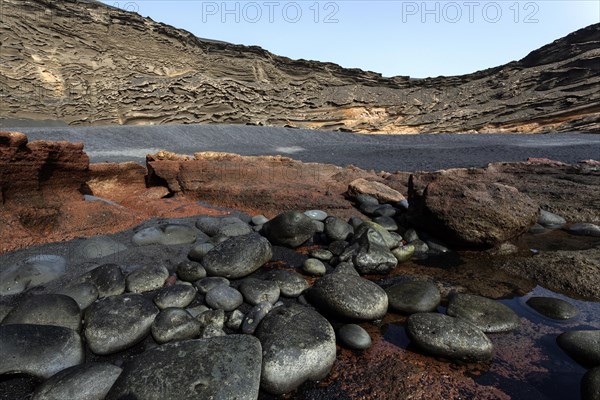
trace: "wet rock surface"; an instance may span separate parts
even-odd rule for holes
[[[327,320],[316,312],[302,306],[278,307],[266,316],[256,333],[261,342],[263,350],[263,361],[261,381],[261,387],[272,394],[282,394],[292,391],[307,380],[316,380],[325,377],[331,368],[336,358],[335,335],[333,329]]]
[[[554,298],[544,297],[532,297],[527,302],[528,305],[540,313],[548,317],[559,320],[564,320],[572,318],[576,316],[578,312],[577,308],[571,304],[563,300]]]
[[[583,330],[566,332],[557,337],[557,341],[559,345],[569,356],[582,365],[590,368],[600,366],[600,329],[598,330]]]
[[[148,351],[123,366],[123,371],[106,398],[110,400],[121,399],[125,396],[148,399],[218,398],[257,399],[260,377],[261,344],[257,339],[247,335],[231,335],[226,337],[192,340],[168,344]]]
[[[437,287],[434,283],[425,281],[410,281],[397,284],[387,288],[386,292],[388,296],[390,309],[399,312],[409,314],[414,313],[434,311],[440,303],[441,299],[441,295]]]
[[[505,305],[494,300],[483,297],[466,294],[455,294],[450,301],[447,310],[447,314],[470,323],[477,327],[484,332],[490,333],[501,332],[505,332],[517,329],[521,326],[519,318],[515,312]]]

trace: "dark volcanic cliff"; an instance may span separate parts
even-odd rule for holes
[[[375,73],[342,68],[335,64],[290,59],[274,55],[258,47],[248,47],[198,39],[189,33],[100,3],[69,0],[1,0],[0,96],[0,118],[57,119],[74,125],[97,124],[229,123],[276,125],[378,133],[462,132],[526,132],[571,131],[600,132],[600,24],[589,26],[531,53],[520,61],[467,75],[416,80],[405,77],[384,78]]]

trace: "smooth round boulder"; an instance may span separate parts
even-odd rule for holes
[[[190,282],[194,282],[203,278],[207,275],[206,271],[200,263],[192,261],[183,261],[178,264],[176,271],[178,278],[183,281]],[[213,247],[211,244],[211,249]]]
[[[89,281],[97,288],[100,298],[111,296],[119,295],[125,292],[126,286],[124,275],[118,265],[114,264],[104,264],[89,272]]]
[[[407,261],[411,259],[415,252],[415,246],[411,244],[407,244],[407,245],[395,247],[392,251],[392,253],[395,257],[399,264],[400,263]]]
[[[131,242],[137,246],[141,246],[155,244],[166,245],[170,245],[194,243],[197,238],[197,232],[191,227],[185,225],[173,224],[166,224],[155,227],[151,227],[143,229],[134,234]]]
[[[361,193],[355,196],[355,201],[360,205],[373,205],[378,206],[379,204],[379,200],[371,195]]]
[[[348,223],[340,218],[336,217],[328,217],[324,223],[325,227],[324,231],[327,236],[331,241],[346,240],[353,234],[354,230],[352,226]]]
[[[358,325],[354,324],[347,324],[338,329],[338,336],[341,342],[347,347],[351,349],[358,350],[363,350],[367,349],[371,346],[372,342],[371,338],[367,331]]]
[[[205,298],[206,304],[213,309],[220,309],[227,312],[232,311],[239,307],[243,302],[243,296],[239,291],[229,286],[219,285],[207,291]]]
[[[246,235],[231,238],[217,245],[202,258],[202,263],[208,274],[214,276],[224,277],[230,279],[235,279],[245,277],[258,269],[271,259],[272,255],[272,247],[268,240],[257,233],[253,233]]]
[[[578,309],[570,303],[561,299],[546,297],[532,297],[525,303],[541,314],[547,317],[558,320],[566,320],[575,317],[578,313]]]
[[[256,336],[262,344],[263,352],[261,383],[261,388],[269,393],[280,395],[292,391],[308,380],[318,380],[324,378],[329,372],[336,358],[335,332],[327,320],[317,312],[306,307],[295,305],[288,307],[277,307],[266,315],[256,331]]]
[[[295,298],[301,295],[309,286],[305,279],[298,273],[294,271],[276,270],[268,272],[267,279],[278,284],[282,296]]]
[[[387,216],[378,216],[380,217],[373,218],[373,221],[384,228],[389,231],[394,231],[398,230],[398,226],[396,221],[391,217]]]
[[[600,367],[599,367],[588,370],[582,379],[581,384],[581,396],[582,400],[600,400]]]
[[[246,302],[252,305],[256,305],[261,302],[267,301],[273,305],[279,299],[280,293],[280,287],[276,282],[251,278],[245,278],[242,282],[239,288]]]
[[[410,340],[423,350],[429,354],[454,360],[469,361],[485,361],[491,359],[493,354],[493,345],[489,338],[479,329],[470,323],[460,319],[437,313],[416,313],[408,317],[406,329]]]
[[[75,248],[75,257],[81,259],[94,260],[92,259],[103,258],[118,253],[127,249],[127,247],[121,243],[116,241],[110,237],[106,236],[96,236],[84,240]]]
[[[126,278],[126,284],[128,292],[139,293],[155,290],[163,287],[166,280],[169,276],[167,268],[161,265],[146,265],[148,266],[143,266],[129,273]]]
[[[314,249],[309,251],[309,256],[316,259],[323,261],[329,261],[333,258],[333,254],[331,251],[324,249]]]
[[[80,309],[80,310],[84,310],[88,307],[99,297],[99,293],[97,288],[92,283],[85,283],[76,284],[65,288],[56,293],[58,294],[62,294],[70,297],[76,301]]]
[[[328,216],[328,215],[325,211],[319,210],[309,210],[304,212],[305,215],[314,220],[319,221],[324,221]]]
[[[103,400],[116,380],[122,372],[121,368],[108,363],[90,363],[71,367],[59,372],[43,383],[37,388],[32,397],[33,400],[51,400],[68,399]]]
[[[339,317],[361,320],[375,320],[383,318],[388,309],[388,298],[386,292],[380,287],[371,281],[352,275],[339,273],[337,274],[329,274],[318,280],[307,292],[307,298],[313,305],[327,313],[335,315]]]
[[[12,373],[22,373],[45,379],[69,367],[83,363],[85,355],[83,343],[78,333],[71,329],[58,326],[21,324],[13,325],[0,325],[0,375]]]
[[[520,328],[520,320],[516,313],[507,306],[497,301],[479,296],[467,294],[456,294],[450,300],[447,310],[449,316],[456,317],[471,323],[486,333],[508,332]]]
[[[231,282],[227,279],[222,277],[206,277],[194,283],[197,288],[199,293],[204,295],[210,290],[215,287],[219,285],[229,286]]]
[[[600,366],[600,330],[579,330],[577,331],[565,332],[558,336],[557,341],[558,344],[570,357],[583,366],[587,368],[592,368]]]
[[[270,220],[262,214],[260,214],[252,217],[251,220],[252,224],[257,225],[255,226],[262,225]]]
[[[181,308],[166,308],[157,315],[151,326],[151,332],[154,339],[157,343],[162,344],[169,342],[196,338],[200,333],[200,323],[190,314],[185,310]]]
[[[310,275],[321,276],[326,273],[326,268],[322,261],[314,258],[309,258],[304,261],[303,266],[303,271]]]
[[[248,335],[230,335],[225,336],[169,343],[149,350],[135,357],[123,365],[123,371],[107,395],[106,400],[138,399],[151,400],[202,399],[223,399],[254,400],[258,398],[261,368],[261,344],[255,337]]]
[[[288,246],[293,248],[299,246],[308,240],[312,238],[316,231],[316,227],[311,218],[302,213],[294,211],[290,211],[278,215],[274,218],[263,225],[262,232],[270,242],[277,245]]]
[[[2,325],[15,324],[25,324],[62,326],[78,332],[81,328],[81,311],[76,301],[69,296],[58,294],[39,294],[26,299],[15,306],[6,316],[2,321]]]
[[[129,348],[145,338],[150,332],[152,323],[159,311],[150,300],[139,294],[126,294],[105,298],[95,303],[86,310],[85,317],[85,337],[90,350],[96,354],[103,355],[114,353]]]
[[[390,309],[403,313],[409,314],[434,311],[440,303],[441,299],[441,294],[437,287],[433,282],[425,281],[407,281],[391,286],[385,290],[388,296]]]
[[[187,307],[195,299],[197,291],[193,286],[186,284],[177,284],[172,286],[168,286],[161,289],[159,291],[154,298],[154,302],[158,308],[162,310],[170,307],[183,308]]]

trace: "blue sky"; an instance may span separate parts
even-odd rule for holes
[[[105,0],[106,4],[137,12],[143,16],[187,30],[200,37],[215,39],[246,45],[257,45],[281,56],[334,62],[345,67],[354,67],[381,73],[385,76],[406,75],[421,77],[461,74],[495,66],[524,57],[531,51],[582,27],[600,22],[600,0],[494,1],[380,1],[350,0],[340,1],[288,0],[242,1],[150,0],[112,1]]]

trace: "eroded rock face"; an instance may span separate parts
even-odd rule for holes
[[[506,131],[519,132],[598,130],[600,117],[598,110],[600,76],[593,67],[599,63],[597,47],[600,24],[592,25],[531,53],[520,61],[462,76],[416,79],[403,76],[384,78],[379,74],[344,68],[334,64],[281,58],[255,46],[249,47],[196,38],[189,33],[98,2],[55,2],[36,0],[28,2],[7,2],[3,8],[3,21],[8,27],[3,45],[1,74],[8,90],[3,98],[3,115],[10,118],[58,119],[73,124],[243,123],[369,132],[419,133],[424,132]],[[43,64],[44,74],[38,71]]]
[[[498,183],[473,182],[466,177],[454,176],[450,173],[420,176],[412,175],[409,184],[409,210],[413,222],[424,229],[448,242],[466,246],[492,246],[514,238],[524,233],[537,221],[539,208],[533,200],[513,187]]]

